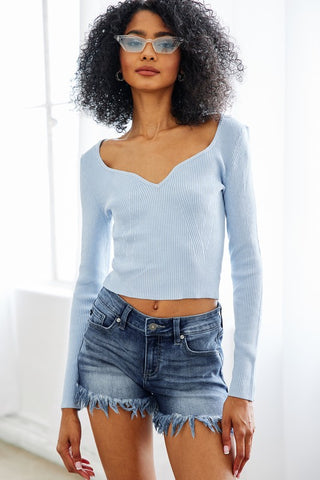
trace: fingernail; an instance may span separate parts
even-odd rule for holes
[[[77,470],[81,470],[82,468],[82,463],[78,461],[79,462],[75,462],[75,466]]]
[[[223,448],[224,450],[224,454],[229,454],[230,452],[229,448],[226,444]]]
[[[238,474],[238,470],[236,470],[234,475],[236,478]]]

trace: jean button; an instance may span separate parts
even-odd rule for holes
[[[182,333],[180,336],[180,339],[184,339],[184,335]]]
[[[117,317],[116,320],[119,324],[121,322],[121,318],[119,317]]]

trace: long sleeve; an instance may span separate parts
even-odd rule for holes
[[[237,139],[231,160],[226,172],[224,199],[227,229],[229,241],[229,249],[233,290],[233,305],[235,325],[234,340],[234,361],[231,381],[229,391],[229,395],[250,400],[254,400],[255,384],[254,376],[256,355],[260,323],[263,286],[262,281],[262,262],[257,230],[256,207],[251,165],[251,160],[249,140],[249,130],[246,125],[242,125],[240,134]]]
[[[78,276],[73,294],[70,319],[68,352],[64,383],[63,395],[61,408],[81,408],[73,401],[75,386],[78,378],[77,358],[86,328],[90,309],[102,285],[106,275],[110,257],[111,218],[105,214],[95,195],[95,186],[90,173],[90,161],[82,154],[80,165],[80,190],[82,217],[81,259]]]

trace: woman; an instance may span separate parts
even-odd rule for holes
[[[152,451],[153,423],[158,432],[163,432],[169,459],[176,479],[227,480],[239,475],[250,456],[254,425],[253,412],[254,372],[262,293],[262,271],[248,141],[248,127],[223,112],[232,94],[231,81],[234,76],[241,80],[243,65],[231,42],[211,10],[196,0],[124,0],[96,19],[79,58],[77,104],[92,114],[96,120],[123,132],[128,121],[132,120],[131,129],[118,139],[100,141],[81,156],[82,248],[79,272],[72,303],[69,350],[62,405],[62,416],[57,449],[68,470],[88,479],[94,474],[89,462],[80,456],[80,423],[76,412],[86,405],[102,465],[109,480],[152,480],[156,479]],[[218,294],[226,218],[234,289],[235,341],[234,365],[230,387],[226,385],[222,374],[223,354],[221,343],[223,332],[222,308]],[[110,270],[110,241],[114,241],[114,256]]]

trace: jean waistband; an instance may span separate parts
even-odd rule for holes
[[[129,321],[137,328],[148,332],[156,331],[156,333],[171,334],[173,330],[177,330],[177,326],[179,326],[179,331],[183,329],[185,332],[200,331],[219,326],[223,327],[222,311],[222,307],[219,300],[216,307],[210,311],[198,314],[178,317],[156,317],[145,314],[136,309],[116,293],[103,286],[97,295],[100,301],[106,305],[110,305],[124,322]],[[132,311],[134,315],[129,315]]]

